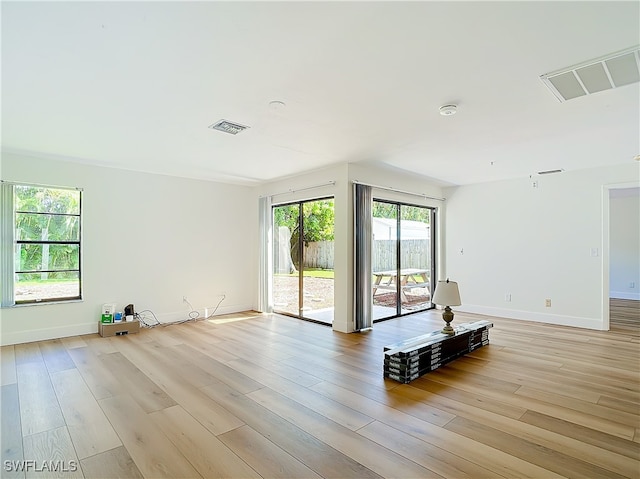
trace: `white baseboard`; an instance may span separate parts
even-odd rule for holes
[[[568,316],[509,309],[472,305],[456,306],[457,311],[479,314],[522,320],[582,328],[598,330],[604,330],[602,319]]]
[[[4,346],[39,341],[89,334],[98,333],[98,317],[94,322],[51,328],[12,332],[2,332],[0,339],[0,345]],[[234,305],[224,306],[220,305],[214,315],[212,307],[208,314],[215,316],[252,310],[252,306],[238,305]],[[158,320],[163,323],[170,323],[184,320],[189,318],[188,312],[157,314]],[[204,310],[199,310],[200,318],[204,318]]]
[[[611,291],[610,294],[610,298],[617,299],[639,300],[640,300],[640,292],[636,293],[624,292]]]
[[[0,343],[2,346],[54,339],[58,339],[73,336],[98,333],[98,317],[94,322],[51,328],[12,332],[2,332]]]
[[[219,316],[220,315],[236,313],[253,310],[253,306],[241,305],[228,305],[224,306],[221,304],[217,309],[215,307],[208,308],[207,317]],[[183,321],[191,319],[188,311],[182,311],[180,312],[156,314],[157,319],[163,324],[169,324]],[[197,319],[205,319],[205,309],[197,309],[194,311],[198,313]]]

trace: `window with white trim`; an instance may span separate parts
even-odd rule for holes
[[[79,189],[22,184],[2,183],[2,252],[1,264],[2,286],[2,306],[73,300],[82,300],[81,261],[82,256],[81,239],[81,211],[82,193]]]

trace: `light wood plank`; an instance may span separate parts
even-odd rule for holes
[[[15,352],[13,345],[9,346],[2,346],[0,349],[0,367],[1,365],[0,374],[0,385],[17,384]]]
[[[160,429],[147,415],[137,402],[129,394],[102,399],[99,403],[140,471],[144,477],[163,478],[192,477],[202,477],[189,462],[173,445]]]
[[[640,404],[628,401],[627,401],[614,397],[605,396],[601,396],[597,403],[600,405],[612,409],[625,412],[631,414],[637,421],[638,414],[640,411]]]
[[[104,354],[100,356],[101,361],[119,381],[122,386],[138,403],[143,408],[145,412],[149,412],[162,409],[173,406],[177,403],[154,383],[151,379],[119,352],[114,353]]]
[[[559,451],[563,454],[625,476],[638,468],[637,460],[615,453],[613,449],[606,447],[601,448],[587,442],[580,436],[569,437],[547,429],[524,424],[522,420],[518,420],[505,416],[480,409],[467,407],[458,410],[459,416],[482,425],[540,446],[547,449]],[[608,439],[619,439],[609,436]],[[620,443],[629,441],[619,440]],[[532,412],[528,411],[524,416]]]
[[[329,419],[350,429],[355,430],[359,429],[372,421],[373,419],[354,408],[342,404],[307,388],[300,388],[298,384],[248,361],[237,360],[229,362],[229,366],[250,377],[260,380],[271,389],[284,395],[300,404],[313,409]]]
[[[587,477],[595,479],[622,479],[624,476],[571,457],[558,450],[548,448],[513,435],[504,433],[471,420],[459,417],[448,423],[444,428],[464,436],[537,465],[548,471],[552,471],[563,477],[574,474],[580,477]]]
[[[82,459],[123,445],[92,394],[82,378],[79,371],[75,368],[61,371],[51,374],[52,383],[60,404],[62,412],[78,457]]]
[[[314,437],[310,432],[296,426],[238,392],[221,383],[214,387],[210,385],[202,390],[248,425],[295,458],[321,476],[327,478],[376,478],[380,476],[353,459]]]
[[[116,378],[112,373],[108,366],[104,363],[90,346],[71,349],[68,352],[87,385],[96,399],[100,399],[117,395],[125,392],[124,387]]]
[[[233,450],[262,477],[267,478],[321,478],[316,473],[278,447],[262,435],[248,426],[244,426],[219,436],[220,440]]]
[[[496,401],[513,404],[518,403],[522,407],[556,417],[571,422],[624,438],[630,438],[633,433],[633,427],[611,421],[565,407],[550,403],[543,399],[535,399],[526,397],[522,394],[509,394],[489,388],[480,388],[477,384],[469,383],[463,377],[438,370],[436,374],[421,378],[413,383],[414,387],[424,388],[432,392],[437,392],[447,396],[451,395],[460,396],[457,392],[458,387],[466,392],[468,397],[473,397],[481,394],[485,396],[487,401]],[[433,385],[440,382],[440,386]],[[514,396],[521,398],[516,400]]]
[[[433,472],[366,438],[344,427],[325,419],[321,415],[299,405],[293,401],[267,388],[264,388],[246,395],[283,418],[303,429],[313,431],[313,435],[347,456],[351,457],[368,468],[384,477],[429,477]]]
[[[26,479],[59,478],[84,478],[79,461],[75,453],[67,428],[64,426],[24,437],[24,449],[25,459],[33,461],[34,466],[26,471]]]
[[[571,438],[597,447],[615,453],[611,458],[615,460],[617,455],[623,455],[640,464],[640,448],[631,441],[614,436],[576,424],[533,411],[527,411],[520,419],[519,421],[539,427],[541,430],[553,432],[564,438]],[[593,457],[586,454],[582,457],[588,458]]]
[[[441,448],[447,451],[456,451],[457,455],[497,475],[501,475],[505,477],[552,477],[552,473],[490,447],[484,447],[476,441],[471,440],[430,423],[417,419],[406,413],[383,405],[369,399],[365,400],[357,394],[341,389],[329,383],[323,383],[314,387],[315,390],[334,395],[341,401],[348,401],[352,403],[360,403],[363,410],[373,417],[389,426],[408,434],[433,446]],[[402,389],[409,388],[406,384]]]
[[[66,337],[61,339],[62,343],[67,350],[82,347],[86,347],[87,343],[83,336],[73,336],[71,337]]]
[[[603,420],[609,423],[622,425],[623,427],[619,432],[622,438],[626,429],[627,435],[631,438],[632,432],[631,427],[640,427],[640,417],[635,414],[622,411],[598,404],[592,404],[591,402],[572,399],[545,391],[540,391],[532,387],[524,386],[518,390],[516,394],[543,401],[565,408],[574,410]]]
[[[44,361],[38,362],[25,362],[17,366],[17,374],[22,430],[24,436],[30,435],[57,428],[65,425],[63,416],[48,373]]]
[[[450,452],[421,440],[378,421],[374,421],[360,430],[360,434],[432,471],[429,477],[452,477],[463,479],[505,477],[494,472],[484,468],[457,455],[455,450]]]
[[[160,353],[152,351],[154,343],[148,343],[148,349],[144,352],[137,346],[132,344],[125,340],[118,346],[134,363],[139,364],[141,369],[153,383],[175,404],[180,403],[182,407],[215,435],[220,434],[238,427],[244,424],[241,420],[231,414],[208,396],[202,391],[191,384],[188,378],[194,376],[194,371],[186,371],[178,364],[174,364]],[[203,370],[198,376],[206,375],[208,384],[219,382]],[[162,352],[169,348],[161,347]],[[192,369],[198,369],[196,365]],[[168,408],[174,404],[168,404]]]
[[[212,478],[257,478],[261,476],[221,441],[222,436],[217,437],[204,427],[180,406],[175,406],[153,413],[149,415],[175,446],[190,462],[203,477]]]
[[[0,445],[2,452],[1,457],[3,470],[2,477],[11,478],[25,478],[24,471],[20,471],[14,466],[24,459],[22,433],[18,395],[18,388],[16,383],[1,386],[0,405],[1,430]],[[8,469],[5,461],[10,461],[11,465]]]
[[[16,344],[14,347],[15,359],[16,365],[37,362],[43,362],[43,360],[39,345],[37,342],[30,342],[32,343]]]
[[[44,361],[50,373],[75,368],[75,365],[68,354],[66,348],[61,340],[51,340],[38,343]]]
[[[125,479],[142,479],[143,477],[135,463],[124,446],[121,446],[116,448],[93,456],[80,461],[83,472],[86,478],[97,479],[112,479],[116,478]]]

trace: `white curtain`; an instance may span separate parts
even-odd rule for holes
[[[1,306],[5,307],[14,305],[14,274],[13,252],[14,234],[14,224],[13,185],[8,183],[2,182],[0,192],[0,233],[1,237],[0,248],[0,281],[2,285],[1,294]]]
[[[371,328],[373,323],[372,264],[372,188],[366,185],[354,184],[354,308],[355,330],[359,331]]]
[[[258,309],[260,312],[271,313],[273,310],[272,297],[272,244],[273,236],[272,231],[273,227],[272,214],[272,204],[271,197],[261,197],[259,200],[259,239],[260,243],[259,258],[259,274],[258,297]]]

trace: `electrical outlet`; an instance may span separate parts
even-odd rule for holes
[[[188,296],[183,296],[183,302],[186,303],[188,302],[187,297]]]
[[[505,293],[504,300],[506,302],[511,302],[511,293]]]
[[[551,299],[546,299],[545,302],[545,307],[551,307]]]
[[[629,283],[629,288],[635,288],[635,281],[634,283],[633,281]]]
[[[226,297],[227,293],[224,291],[222,291],[219,295],[219,296],[224,297]]]

